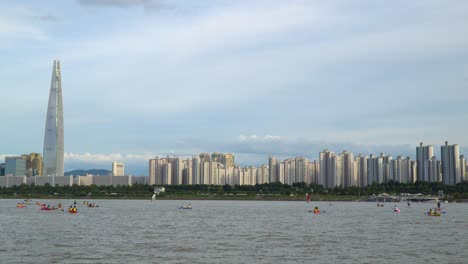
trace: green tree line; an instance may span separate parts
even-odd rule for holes
[[[320,196],[366,196],[383,193],[393,194],[408,193],[418,193],[436,195],[441,189],[445,195],[451,195],[455,198],[468,198],[468,182],[464,182],[453,186],[449,186],[439,182],[428,182],[402,183],[390,181],[386,183],[378,184],[375,183],[366,187],[350,187],[348,188],[338,187],[327,189],[320,185],[301,183],[295,183],[291,185],[283,184],[279,182],[251,185],[181,185],[164,185],[166,191],[160,195],[161,197],[180,194],[187,195],[198,195],[202,194],[211,195],[238,194],[253,195],[304,195],[307,193]],[[102,197],[115,196],[119,197],[123,196],[128,197],[148,197],[152,195],[154,191],[154,186],[143,184],[137,184],[130,186],[116,185],[118,186],[99,186],[95,185],[85,186],[71,185],[73,186],[53,186],[46,184],[42,186],[36,185],[23,185],[8,187],[0,187],[0,196],[37,196],[50,195],[84,197]]]

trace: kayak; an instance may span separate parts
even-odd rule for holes
[[[61,208],[53,208],[41,207],[40,210],[51,211],[58,210]]]
[[[73,211],[69,210],[68,213],[72,214],[76,214],[77,212],[78,211]]]
[[[400,213],[400,209],[394,209],[394,212],[399,213]]]
[[[441,214],[439,213],[432,213],[426,212],[425,214],[429,216],[441,216]]]
[[[179,209],[192,209],[192,207],[179,207]]]

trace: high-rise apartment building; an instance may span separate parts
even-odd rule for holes
[[[308,167],[309,161],[307,158],[303,157],[298,157],[296,158],[295,159],[295,179],[294,177],[295,181],[293,182],[310,182],[310,180],[308,178],[309,174],[308,173]]]
[[[265,165],[260,166],[262,167],[257,168],[257,180],[256,182],[260,184],[268,183],[268,167]]]
[[[198,156],[194,156],[193,158],[192,156],[192,184],[201,184],[200,177],[200,170],[201,172],[200,163],[200,159]]]
[[[384,171],[385,173],[384,166],[384,154],[382,153],[380,157],[377,157],[372,154],[370,156],[367,163],[368,181],[368,185],[372,185],[370,184],[375,183],[379,184],[384,182]]]
[[[223,155],[222,153],[214,152],[211,155],[211,159],[212,161],[221,162],[222,157]]]
[[[430,169],[426,166],[429,166],[425,162],[429,160],[434,156],[433,151],[433,146],[431,145],[425,146],[424,147],[422,142],[421,142],[419,147],[416,147],[416,151],[417,173],[417,180],[420,181],[429,181],[428,170]]]
[[[172,174],[173,177],[172,182],[175,185],[179,185],[183,184],[183,173],[184,167],[185,167],[182,159],[178,157],[177,157],[173,159],[172,164],[173,173]]]
[[[446,140],[445,145],[441,146],[441,154],[442,176],[442,180],[444,184],[450,185],[454,185],[457,183],[461,182],[461,172],[460,163],[459,146],[456,144],[452,145],[448,145],[448,143]]]
[[[368,185],[367,170],[367,165],[368,157],[361,154],[355,158],[356,174],[357,179],[358,183],[357,186],[364,187]]]
[[[235,158],[233,154],[229,153],[225,154],[222,154],[220,162],[226,166],[231,167],[233,167],[235,164]]]
[[[112,175],[115,176],[124,176],[124,163],[120,162],[118,162],[114,161],[112,164]]]
[[[428,180],[426,181],[433,182],[442,182],[441,166],[441,162],[437,160],[435,156],[434,156],[429,160],[425,161],[425,163],[424,167],[427,168],[427,174]]]
[[[54,60],[52,75],[46,119],[43,155],[43,176],[55,175],[60,176],[64,176],[64,120],[62,94],[61,71],[60,63],[58,60]]]
[[[270,155],[269,158],[269,182],[271,183],[279,181],[278,176],[278,170],[277,166],[278,162],[276,158]]]
[[[413,164],[410,158],[409,157],[405,158],[399,156],[395,159],[391,159],[389,165],[389,176],[391,180],[402,183],[406,183],[411,182],[413,181],[412,170],[412,164]]]
[[[325,151],[319,153],[320,171],[318,179],[318,184],[323,186],[326,188],[332,188],[336,186],[336,173],[336,160],[334,160],[335,154],[334,152],[331,152],[327,149],[323,150]]]
[[[149,167],[148,184],[151,185],[155,185],[156,183],[157,165],[158,156],[154,159],[150,159],[149,162]]]
[[[467,180],[466,169],[466,164],[467,166],[466,160],[463,154],[462,156],[461,154],[460,159],[460,173],[461,181],[467,181],[468,179]]]
[[[201,160],[205,161],[209,161],[211,160],[210,158],[210,154],[208,153],[201,153],[199,156]]]
[[[346,151],[339,155],[343,156],[342,157],[343,183],[343,187],[347,188],[353,186],[358,186],[358,181],[357,176],[355,173],[355,164],[354,157],[353,153]]]

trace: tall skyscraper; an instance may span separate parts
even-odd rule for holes
[[[64,127],[63,118],[64,120],[63,109],[62,93],[61,74],[60,63],[58,60],[54,60],[51,84],[48,104],[45,129],[43,156],[43,176],[53,175],[62,176],[64,175]]]
[[[461,182],[460,156],[459,155],[459,146],[456,144],[452,145],[448,145],[448,143],[446,140],[445,145],[441,146],[441,154],[442,176],[442,180],[444,184],[450,185],[454,185],[457,183]]]
[[[425,146],[424,147],[422,142],[421,142],[419,147],[416,147],[417,169],[417,180],[420,181],[429,181],[429,177],[428,172],[429,172],[429,168],[426,161],[430,161],[433,156],[433,146],[431,145]]]

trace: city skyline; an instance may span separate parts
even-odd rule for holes
[[[71,1],[57,5],[50,1],[28,1],[0,3],[0,50],[5,56],[0,72],[5,100],[0,105],[0,125],[9,128],[0,130],[0,160],[6,155],[41,152],[46,100],[43,92],[50,82],[50,62],[57,57],[66,67],[63,78],[67,89],[63,96],[67,113],[65,146],[65,170],[80,168],[108,168],[113,160],[124,160],[127,172],[145,175],[148,157],[171,155],[190,156],[204,152],[229,152],[235,154],[237,164],[260,165],[267,162],[268,154],[282,157],[304,156],[314,160],[325,147],[337,151],[347,150],[356,154],[388,154],[415,157],[414,146],[420,142],[434,145],[434,153],[440,158],[440,147],[446,140],[460,144],[460,154],[467,153],[468,109],[468,92],[465,88],[468,53],[468,19],[464,13],[468,3],[448,5],[435,1],[415,3],[375,3],[371,1],[322,3],[309,1],[198,1],[194,3],[179,1]]]

